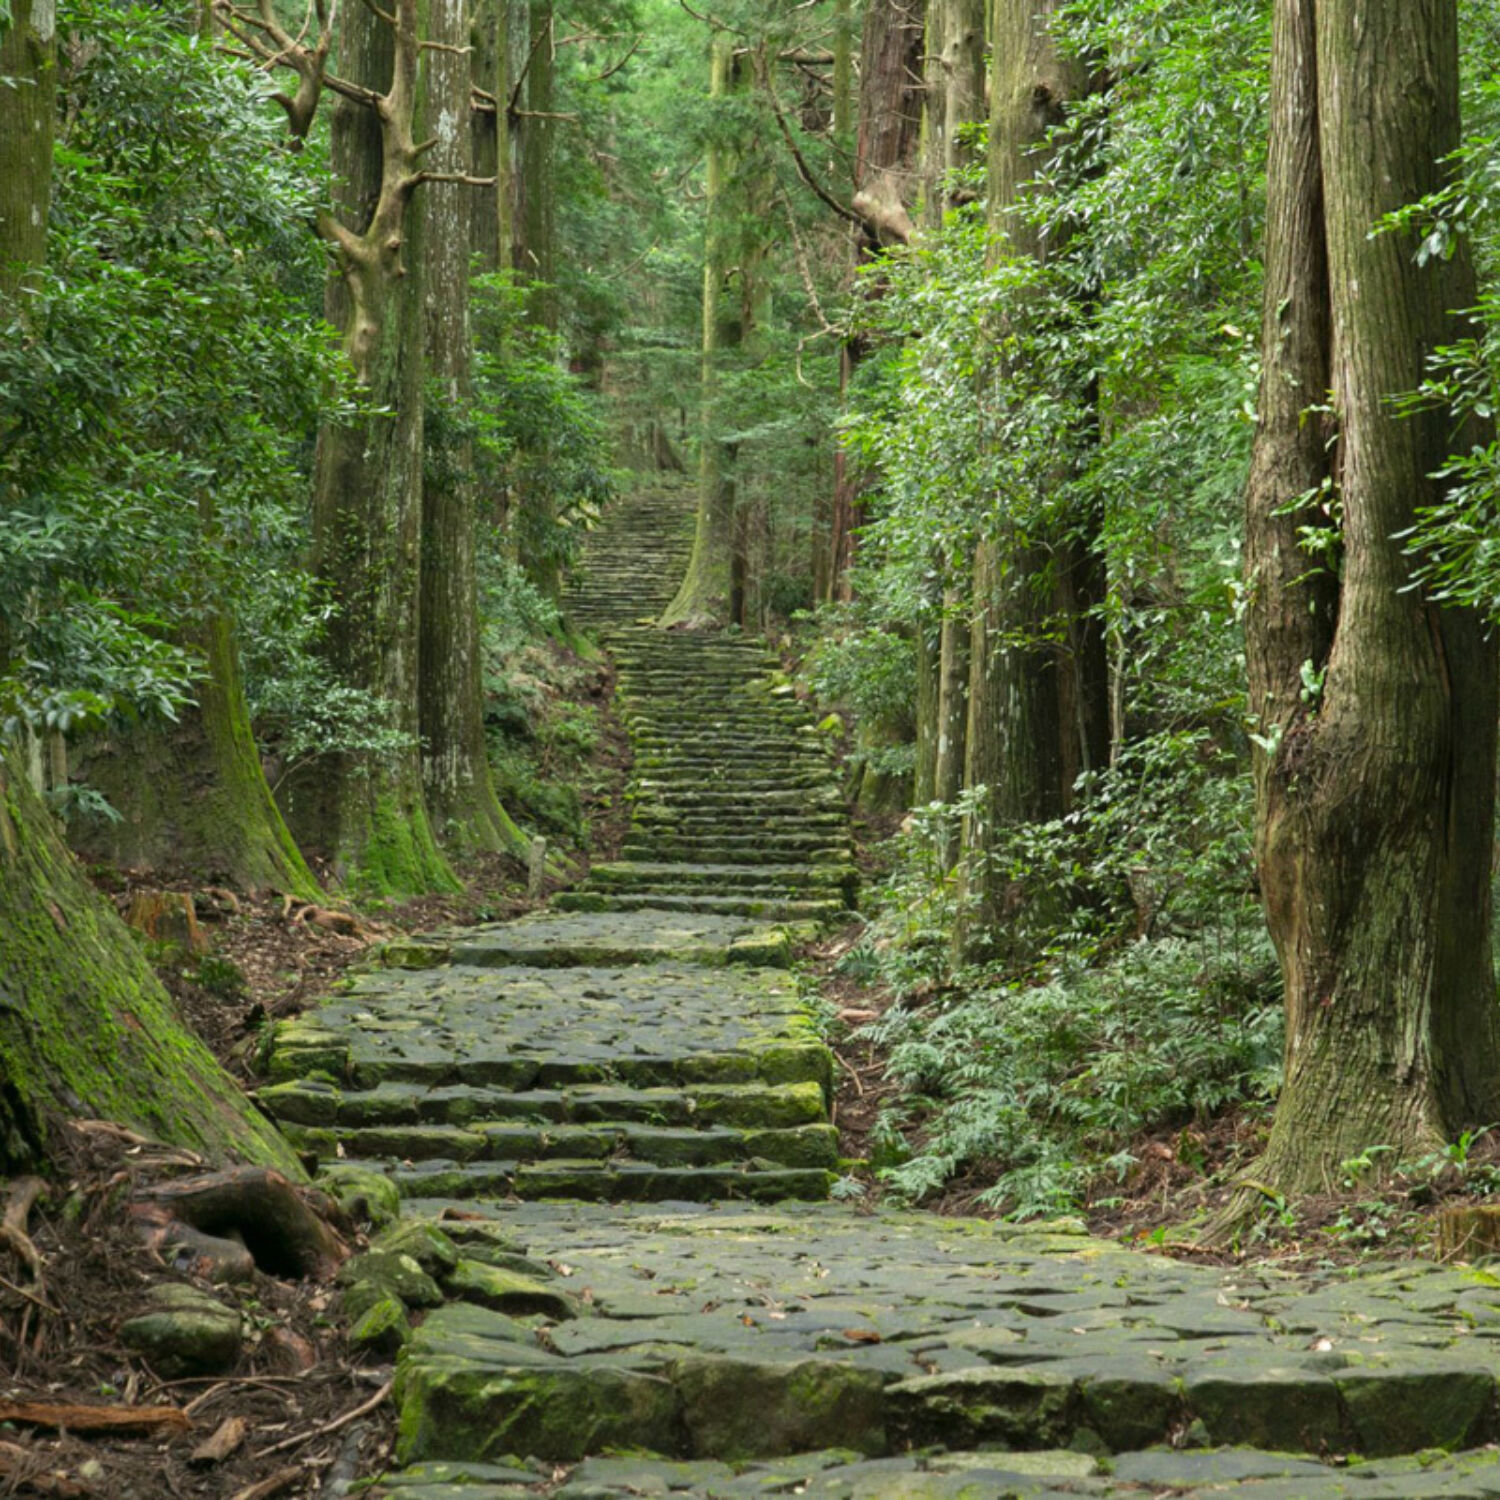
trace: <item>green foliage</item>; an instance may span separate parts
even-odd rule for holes
[[[566,370],[557,338],[525,318],[528,289],[514,285],[508,276],[490,276],[477,279],[473,311],[476,341],[472,435],[480,491],[494,512],[506,516],[510,543],[533,578],[547,578],[576,561],[583,533],[597,522],[602,508],[615,493],[615,478],[609,466],[609,443],[595,403],[577,378]],[[435,402],[429,408],[442,424],[454,422]],[[441,443],[443,429],[439,425],[428,451]]]
[[[103,0],[79,0],[63,8],[59,30],[88,37],[64,68],[48,266],[34,289],[0,310],[0,631],[10,655],[0,666],[0,717],[65,729],[116,709],[174,715],[191,692],[197,660],[186,644],[195,620],[244,605],[264,578],[291,565],[289,518],[303,503],[300,457],[336,375],[324,332],[307,311],[323,262],[305,223],[324,187],[314,152],[292,157],[283,150],[266,80],[220,57],[161,11]]]
[[[1279,1080],[1282,1012],[1265,980],[1273,968],[1264,938],[1251,937],[1254,985],[1206,965],[1202,943],[1179,937],[1130,943],[1105,967],[1063,961],[1043,984],[983,985],[894,1010],[862,1033],[889,1050],[891,1072],[904,1091],[885,1126],[886,1154],[908,1158],[881,1173],[890,1190],[915,1201],[935,1193],[960,1174],[988,1182],[980,1201],[1018,1219],[1074,1208],[1092,1182],[1123,1172],[1132,1162],[1121,1146],[1145,1129],[1205,1118],[1230,1104],[1266,1097]]]

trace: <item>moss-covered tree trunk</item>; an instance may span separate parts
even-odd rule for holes
[[[1247,513],[1251,706],[1259,725],[1257,855],[1266,908],[1285,983],[1288,1030],[1285,1083],[1260,1176],[1282,1191],[1321,1190],[1344,1159],[1375,1143],[1406,1157],[1500,1115],[1500,1024],[1491,959],[1489,881],[1493,831],[1497,706],[1496,642],[1469,611],[1440,608],[1412,586],[1402,538],[1420,508],[1439,498],[1438,471],[1455,438],[1442,412],[1399,417],[1391,401],[1421,382],[1425,356],[1459,331],[1453,309],[1472,306],[1475,282],[1465,250],[1418,265],[1410,235],[1371,232],[1384,215],[1438,188],[1459,138],[1457,20],[1453,0],[1277,0],[1263,386]],[[1332,500],[1343,519],[1343,567],[1337,580],[1315,575],[1297,546],[1298,500],[1313,492]],[[1332,389],[1332,432],[1317,414]]]
[[[659,621],[665,628],[710,629],[728,623],[733,596],[734,494],[732,470],[717,433],[715,404],[719,351],[735,338],[733,329],[726,327],[725,294],[729,244],[725,195],[728,149],[711,139],[706,164],[706,226],[702,302],[701,381],[702,408],[697,505],[693,546],[682,585]],[[721,100],[729,93],[734,69],[733,37],[719,32],[713,41],[710,65],[710,99]]]
[[[429,815],[443,841],[458,850],[523,851],[527,842],[502,809],[493,787],[484,732],[476,560],[477,520],[472,478],[472,449],[462,427],[435,421],[426,438],[431,453],[424,477],[422,518],[419,697],[423,779]],[[423,281],[428,392],[442,413],[466,413],[472,399],[468,278],[473,185],[463,181],[433,180],[424,187]],[[469,25],[464,0],[429,0],[425,83],[432,144],[426,165],[437,178],[471,177]]]
[[[74,769],[108,798],[121,817],[119,822],[90,821],[69,831],[74,848],[86,857],[137,868],[170,870],[249,890],[274,889],[312,898],[319,888],[289,832],[267,783],[251,729],[232,624],[224,614],[212,614],[190,637],[202,660],[204,677],[194,686],[195,701],[175,723],[136,724],[87,738],[74,752]]]
[[[0,1173],[43,1165],[57,1123],[72,1117],[107,1118],[218,1159],[238,1157],[302,1175],[293,1152],[182,1022],[128,930],[88,882],[59,837],[49,815],[11,753],[0,753],[0,1083]]]
[[[0,86],[0,294],[13,294],[27,271],[43,263],[49,210],[56,99],[56,0],[11,0],[12,20],[0,40],[0,79],[11,80]]]
[[[457,885],[434,839],[424,803],[418,736],[423,428],[420,198],[422,151],[415,136],[418,49],[416,0],[397,0],[395,29],[368,6],[342,8],[340,62],[344,74],[376,95],[374,108],[342,99],[333,117],[333,157],[340,193],[339,215],[321,223],[340,261],[329,295],[329,320],[344,331],[344,344],[371,410],[346,420],[328,422],[319,434],[314,493],[314,564],[332,584],[337,608],[325,647],[338,680],[373,693],[387,708],[389,726],[406,738],[402,747],[387,754],[337,753],[324,758],[291,792],[294,827],[331,857],[338,876],[360,890],[406,895]]]

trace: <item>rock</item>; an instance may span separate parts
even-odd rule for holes
[[[515,1453],[556,1463],[571,1463],[607,1448],[645,1450],[670,1456],[685,1456],[679,1399],[671,1382],[659,1376],[613,1368],[574,1369],[559,1361],[530,1368],[495,1368],[463,1361],[415,1362],[407,1358],[398,1366],[396,1397],[400,1411],[396,1457],[403,1463],[459,1454],[487,1463]]]
[[[383,1173],[367,1168],[330,1164],[320,1171],[317,1184],[332,1196],[355,1223],[366,1223],[377,1229],[395,1222],[400,1216],[400,1195],[395,1183]]]
[[[373,1250],[349,1259],[340,1270],[336,1281],[344,1290],[343,1302],[346,1313],[356,1321],[386,1295],[393,1296],[410,1308],[440,1307],[445,1299],[437,1283],[412,1256],[400,1252]]]
[[[693,1452],[731,1460],[770,1457],[836,1445],[874,1456],[887,1450],[881,1376],[828,1360],[803,1360],[792,1364],[705,1357],[681,1360],[671,1372],[682,1398],[684,1418]]]
[[[451,1238],[432,1225],[416,1219],[396,1224],[379,1234],[372,1242],[371,1249],[410,1256],[430,1277],[441,1278],[451,1273],[459,1262],[459,1253]]]
[[[393,939],[379,946],[372,955],[373,961],[387,968],[422,971],[440,967],[451,960],[453,950],[447,944],[399,939]]]
[[[572,1298],[534,1277],[481,1261],[461,1260],[445,1282],[450,1293],[458,1299],[515,1317],[538,1315],[556,1322],[568,1321],[578,1316],[578,1306]]]
[[[143,1357],[159,1375],[172,1379],[195,1375],[222,1373],[234,1364],[242,1350],[241,1314],[207,1294],[183,1283],[169,1283],[152,1288],[148,1295],[149,1310],[127,1320],[121,1327],[121,1337],[128,1346]]]
[[[348,1333],[348,1346],[357,1351],[366,1351],[393,1359],[410,1338],[412,1331],[404,1304],[393,1295],[385,1294],[380,1296],[355,1320]]]

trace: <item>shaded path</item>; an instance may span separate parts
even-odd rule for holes
[[[278,1033],[265,1101],[298,1141],[331,1162],[330,1180],[374,1200],[399,1187],[406,1217],[345,1271],[356,1340],[399,1357],[400,1473],[380,1488],[405,1500],[484,1500],[555,1493],[581,1500],[630,1495],[1025,1496],[1229,1493],[1250,1500],[1500,1494],[1500,1459],[1485,1453],[1433,1463],[1427,1449],[1478,1445],[1499,1434],[1500,1279],[1422,1265],[1324,1281],[1229,1274],[1131,1253],[1064,1226],[1011,1227],[918,1214],[866,1213],[826,1200],[840,1164],[827,1111],[831,1061],[788,964],[788,928],[838,913],[854,894],[848,830],[817,735],[756,642],[655,633],[634,617],[661,606],[680,552],[689,497],[666,491],[621,506],[595,544],[581,609],[614,652],[636,756],[633,829],[623,857],[535,918],[396,946],[348,990]],[[1318,1459],[1351,1453],[1369,1459],[1341,1469]]]

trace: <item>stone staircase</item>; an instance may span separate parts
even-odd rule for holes
[[[598,528],[588,538],[583,563],[565,591],[564,604],[571,623],[586,630],[657,617],[670,602],[685,571],[692,544],[694,521],[694,492],[684,485],[665,484],[652,490],[639,492],[607,510]]]
[[[261,1099],[299,1145],[320,1155],[327,1187],[374,1218],[403,1210],[341,1274],[354,1345],[396,1360],[397,1463],[369,1493],[392,1500],[621,1500],[628,1496],[819,1496],[826,1500],[1061,1500],[1065,1497],[1232,1496],[1236,1500],[1405,1500],[1499,1495],[1500,1280],[1485,1270],[1406,1263],[1313,1277],[1178,1263],[1089,1238],[1077,1224],[1011,1226],[827,1201],[841,1165],[829,1107],[833,1062],[789,964],[799,924],[844,913],[854,891],[848,834],[819,739],[762,646],[744,639],[655,633],[639,617],[665,602],[684,558],[688,496],[680,489],[624,502],[592,540],[588,578],[572,609],[613,651],[634,750],[634,820],[622,857],[533,917],[397,943],[314,1011],[277,1029]]]
[[[832,1061],[788,972],[789,927],[844,915],[853,899],[856,870],[827,752],[763,646],[739,638],[667,634],[632,622],[644,601],[664,606],[686,559],[692,496],[671,489],[622,503],[590,539],[583,585],[570,609],[610,644],[619,668],[619,699],[635,751],[634,820],[623,860],[596,866],[583,888],[556,896],[549,913],[526,921],[468,929],[394,947],[315,1010],[278,1030],[261,1099],[302,1151],[389,1179],[406,1198],[554,1199],[612,1202],[824,1199],[838,1167],[838,1135],[829,1120]]]
[[[582,889],[557,897],[556,908],[571,911],[669,910],[795,921],[836,919],[853,903],[857,882],[845,812],[829,755],[810,717],[778,676],[779,663],[758,642],[617,626],[606,635],[618,666],[620,701],[635,753],[634,817],[622,861],[596,866]]]

